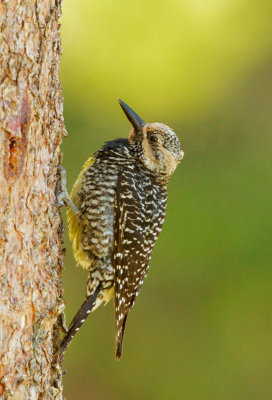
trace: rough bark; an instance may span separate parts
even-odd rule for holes
[[[64,307],[62,296],[61,276],[62,260],[61,249],[62,227],[59,209],[54,205],[57,176],[57,167],[60,162],[61,155],[59,147],[64,130],[61,89],[58,79],[60,52],[59,20],[61,13],[61,5],[59,0],[6,0],[0,2],[0,22],[1,26],[0,41],[0,132],[0,395],[0,399],[62,399],[61,377],[52,362],[54,353],[59,341],[58,318]]]

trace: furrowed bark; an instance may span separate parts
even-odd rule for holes
[[[62,225],[59,208],[54,205],[56,198],[57,167],[61,160],[60,145],[62,136],[65,132],[63,117],[63,103],[58,76],[60,53],[59,19],[61,14],[61,2],[57,0],[7,0],[0,3],[0,164],[0,399],[62,399],[62,380],[61,375],[53,363],[53,356],[59,344],[59,328],[58,319],[64,307],[61,282],[62,256],[61,244],[62,234]]]

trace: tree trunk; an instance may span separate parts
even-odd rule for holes
[[[63,117],[61,88],[58,79],[60,48],[59,20],[61,13],[61,2],[57,0],[3,0],[0,4],[0,22],[1,26],[0,41],[0,221],[0,392],[1,399],[62,399],[62,386],[61,375],[52,363],[54,353],[59,343],[59,329],[58,318],[64,307],[61,282],[62,257],[61,250],[62,228],[60,213],[56,203],[55,191],[57,179],[57,167],[61,160],[60,145],[62,136],[65,132]]]

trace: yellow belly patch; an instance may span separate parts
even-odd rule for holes
[[[68,207],[67,214],[67,218],[69,230],[69,237],[72,243],[72,247],[77,266],[79,265],[82,267],[87,269],[91,267],[92,261],[89,257],[87,253],[83,250],[82,243],[82,239],[83,225],[81,220],[74,213],[72,209]],[[72,200],[76,207],[79,207],[77,194],[80,189],[82,184],[82,180],[85,173],[95,161],[95,158],[91,156],[85,163],[82,170],[79,175],[72,189],[70,196]]]

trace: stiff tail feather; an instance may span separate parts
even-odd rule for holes
[[[122,348],[124,333],[128,314],[125,314],[125,315],[123,319],[122,324],[118,329],[116,333],[116,338],[115,353],[115,357],[118,361],[121,357],[122,353]]]
[[[99,284],[92,295],[91,295],[84,301],[79,310],[73,319],[70,325],[67,333],[61,343],[60,348],[59,355],[59,359],[62,359],[65,352],[72,340],[91,312],[95,304],[100,291],[100,287],[101,285]]]

